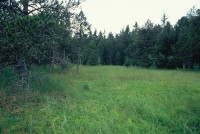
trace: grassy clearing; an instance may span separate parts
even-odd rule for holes
[[[74,133],[129,133],[200,133],[200,73],[190,72],[162,70],[152,70],[137,68],[129,68],[117,66],[82,66],[80,74],[77,74],[75,67],[68,71],[61,73],[58,71],[52,74],[48,73],[45,77],[36,78],[32,79],[32,86],[33,94],[26,102],[20,101],[16,96],[9,96],[9,105],[13,104],[15,108],[5,108],[6,101],[7,100],[5,90],[1,90],[1,101],[0,131],[3,133]]]

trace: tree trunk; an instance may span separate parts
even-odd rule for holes
[[[28,15],[28,4],[29,0],[23,0],[23,11],[25,15]]]
[[[17,71],[22,79],[23,79],[23,78],[27,71],[27,67],[24,56],[23,55],[23,50],[22,50],[18,53],[17,58],[17,63],[16,67]],[[26,17],[27,14],[28,16],[28,0],[24,0],[23,3],[23,11]]]
[[[77,57],[77,71],[79,74],[80,69],[81,59],[80,47],[78,48]]]
[[[19,53],[18,57],[17,58],[17,63],[16,68],[19,75],[22,80],[26,78],[27,76],[27,68],[24,56],[23,57],[23,53]]]
[[[55,63],[55,50],[53,47],[52,54],[51,69],[51,73],[52,72],[54,71]]]
[[[185,64],[183,62],[183,70],[187,69],[186,68]]]
[[[17,91],[18,90],[22,90],[27,89],[28,77],[28,73],[27,66],[23,52],[23,49],[19,50],[21,51],[18,51],[16,59],[16,66],[15,66],[21,80],[19,82],[16,86]],[[28,14],[28,0],[24,0],[22,4],[23,4],[23,11],[25,16],[29,15]],[[25,43],[24,45],[26,45]]]
[[[66,60],[66,56],[65,49],[63,51],[63,59],[60,60],[61,64],[60,62],[61,66],[61,69],[63,72],[66,66],[66,62],[65,64]]]

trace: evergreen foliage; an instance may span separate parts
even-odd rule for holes
[[[153,24],[149,19],[142,27],[139,27],[137,21],[132,28],[128,25],[118,34],[114,35],[110,32],[107,37],[103,32],[91,31],[91,26],[88,22],[86,16],[82,10],[76,15],[71,9],[77,8],[81,1],[70,1],[66,2],[52,1],[36,1],[32,0],[14,1],[2,1],[0,4],[0,14],[1,18],[0,23],[0,68],[11,66],[15,67],[19,74],[21,75],[28,71],[31,65],[43,65],[50,64],[53,72],[55,64],[60,64],[62,69],[66,68],[71,63],[77,63],[77,70],[80,64],[95,65],[101,64],[104,65],[127,65],[127,63],[132,63],[128,65],[134,65],[143,67],[166,68],[192,68],[192,66],[200,64],[200,15],[198,9],[192,8],[188,15],[183,17],[177,22],[175,26],[171,25],[166,14],[164,13],[161,19],[162,25]],[[28,8],[31,4],[32,8]]]

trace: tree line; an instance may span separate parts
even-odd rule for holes
[[[172,26],[169,21],[167,21],[168,18],[165,13],[161,19],[162,25],[154,24],[149,20],[147,20],[143,27],[139,27],[137,21],[131,29],[129,25],[124,29],[122,29],[120,33],[115,35],[111,33],[106,37],[100,32],[97,36],[96,31],[90,37],[91,43],[87,46],[91,48],[93,43],[93,50],[99,52],[99,54],[96,58],[95,62],[91,63],[91,61],[87,60],[82,63],[87,64],[92,64],[113,65],[139,66],[141,67],[164,68],[171,69],[184,68],[182,69],[188,68],[192,69],[195,67],[199,67],[200,63],[200,10],[192,8],[187,15],[179,19],[175,26]]]
[[[164,13],[162,20],[162,25],[154,24],[149,20],[140,28],[136,22],[133,27],[127,26],[118,34],[114,35],[110,32],[107,37],[104,32],[91,31],[91,26],[88,22],[83,10],[76,14],[75,11],[83,1],[81,0],[69,0],[65,1],[49,0],[1,0],[0,5],[0,69],[10,66],[15,68],[22,78],[25,77],[26,73],[32,65],[51,65],[51,70],[54,70],[55,65],[60,65],[63,70],[71,64],[77,64],[77,70],[80,64],[89,65],[118,65],[135,66],[159,68],[191,68],[200,64],[200,10],[192,8],[188,15],[183,17],[173,26],[167,21],[167,17]]]

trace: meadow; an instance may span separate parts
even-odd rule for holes
[[[58,68],[54,73],[50,73],[50,69],[37,68],[46,75],[31,78],[30,83],[30,88],[24,96],[22,92],[11,95],[5,88],[11,78],[13,72],[8,69],[3,72],[0,77],[0,133],[50,133],[64,134],[68,133],[79,134],[115,134],[150,133],[154,134],[180,133],[180,134],[189,133],[200,133],[200,73],[196,72],[177,70],[160,70],[146,69],[134,67],[112,66],[81,66],[80,73],[76,72],[76,66],[62,73]]]

